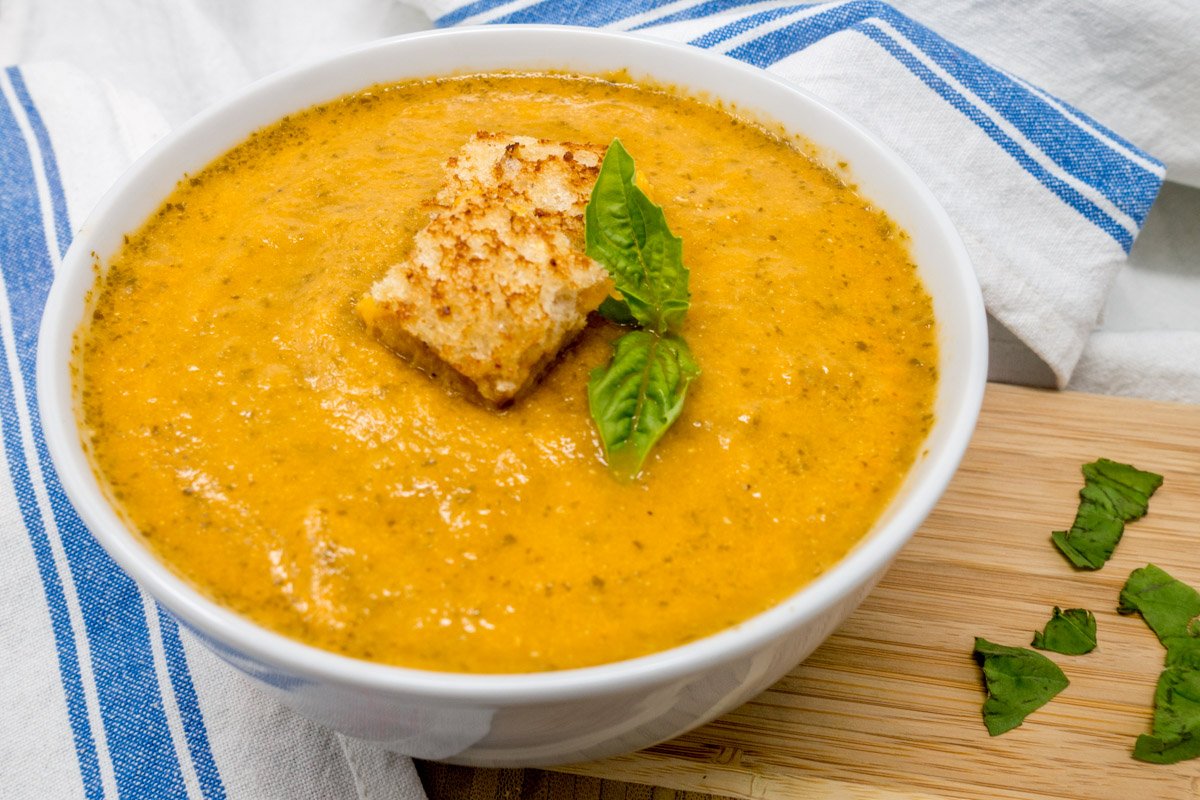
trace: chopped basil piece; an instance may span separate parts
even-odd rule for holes
[[[1200,756],[1200,667],[1182,664],[1168,667],[1160,676],[1155,693],[1155,709],[1152,727],[1153,733],[1139,735],[1132,755],[1136,759],[1153,763],[1168,764]]]
[[[1062,611],[1059,607],[1055,607],[1052,616],[1042,632],[1035,632],[1032,643],[1032,647],[1068,655],[1081,655],[1092,651],[1097,645],[1095,617],[1089,610],[1078,608]]]
[[[1200,593],[1152,564],[1133,571],[1120,593],[1118,611],[1123,614],[1140,613],[1147,624],[1169,651],[1178,641],[1195,639],[1200,633],[1197,629],[1196,619],[1200,612]]]
[[[1197,619],[1200,614],[1200,593],[1152,564],[1132,572],[1120,594],[1118,612],[1125,614],[1139,613],[1167,650],[1165,668],[1159,679],[1155,694],[1155,709],[1151,734],[1138,736],[1132,757],[1146,762],[1168,764],[1200,756],[1200,624]]]
[[[1069,682],[1062,671],[1054,662],[1037,652],[1024,648],[998,645],[976,637],[974,655],[982,670],[987,694],[982,710],[984,721],[990,735],[996,736],[1021,725],[1027,715],[1043,705],[1068,686]]]
[[[1111,556],[1122,536],[1125,523],[1139,518],[1147,512],[1149,498],[1162,483],[1162,476],[1103,458],[1082,467],[1086,485],[1080,490],[1080,501],[1074,523],[1069,531],[1057,531],[1052,534],[1053,542],[1077,568],[1093,570],[1101,568]]]

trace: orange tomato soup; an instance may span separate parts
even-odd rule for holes
[[[712,105],[622,77],[498,73],[380,86],[301,112],[261,130],[179,186],[107,264],[76,342],[83,435],[97,469],[121,513],[162,560],[207,596],[269,628],[321,648],[373,661],[442,671],[525,672],[594,665],[663,650],[734,625],[775,604],[829,568],[872,526],[916,457],[931,424],[937,370],[936,323],[902,231],[796,143]],[[502,412],[473,405],[394,356],[367,333],[353,306],[373,282],[405,256],[450,156],[477,129],[597,144],[622,139],[683,243],[694,296],[684,332],[701,370],[678,422],[655,447],[639,480],[620,482],[608,472],[587,408],[588,372],[608,360],[617,327],[595,319],[528,397]]]

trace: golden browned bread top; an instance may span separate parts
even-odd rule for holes
[[[478,132],[447,162],[447,180],[437,195],[428,224],[416,234],[411,253],[375,285],[359,305],[359,312],[381,341],[426,368],[432,355],[461,374],[490,402],[503,406],[527,388],[562,348],[583,328],[587,317],[612,288],[606,270],[583,253],[583,215],[604,154],[604,147]]]

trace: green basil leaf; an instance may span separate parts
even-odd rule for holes
[[[634,160],[618,140],[614,139],[607,151],[585,212],[585,239],[587,255],[604,266],[612,276],[633,317],[643,326],[659,333],[680,329],[690,301],[689,274],[682,261],[682,240],[672,234],[668,227],[663,209],[657,205],[636,185]]]
[[[1135,744],[1133,755],[1135,759],[1155,763],[1168,764],[1200,756],[1200,667],[1180,665],[1168,667],[1160,676],[1155,693],[1155,709],[1151,735],[1140,735]]]
[[[1147,512],[1149,499],[1162,484],[1164,477],[1155,473],[1143,471],[1129,465],[1102,458],[1095,462],[1083,465],[1082,470],[1085,477],[1085,492],[1090,492],[1093,501],[1111,511],[1112,515],[1128,522],[1141,518]]]
[[[1075,520],[1070,530],[1052,532],[1052,541],[1077,568],[1092,570],[1100,569],[1111,556],[1123,534],[1124,523],[1140,518],[1147,512],[1149,499],[1162,483],[1162,476],[1103,458],[1082,467],[1086,485],[1080,490],[1080,501]]]
[[[983,672],[987,697],[983,705],[983,718],[990,735],[996,736],[1021,725],[1026,716],[1047,702],[1069,685],[1068,679],[1054,662],[1037,652],[1024,648],[1001,646],[976,637],[974,655]]]
[[[1134,758],[1145,762],[1161,764],[1171,764],[1200,756],[1200,733],[1193,731],[1187,735],[1176,739],[1163,739],[1153,735],[1141,734],[1136,741],[1133,753]]]
[[[1156,686],[1152,734],[1139,736],[1133,751],[1133,758],[1153,763],[1168,764],[1200,756],[1200,625],[1196,619],[1200,614],[1200,593],[1152,564],[1132,572],[1120,594],[1118,612],[1125,614],[1139,613],[1167,650],[1166,665]]]
[[[673,334],[660,335],[648,330],[636,330],[625,334],[614,343],[614,354],[611,363],[592,371],[588,387],[589,406],[601,438],[610,467],[618,474],[632,479],[637,476],[651,448],[680,415],[688,387],[699,371],[684,340]]]
[[[682,241],[669,231],[663,209],[653,203],[637,185],[633,158],[615,138],[607,151],[585,212],[586,253],[608,270],[622,299],[608,297],[597,310],[603,316],[622,325],[640,325],[642,329],[629,332],[615,342],[611,363],[591,372],[588,389],[589,405],[612,471],[631,480],[639,474],[650,449],[680,415],[689,383],[700,373],[687,345],[678,333],[690,304],[689,273],[682,260]]]
[[[609,296],[604,299],[596,310],[601,316],[616,324],[624,326],[633,326],[639,323],[633,315],[628,304],[622,300]]]
[[[1123,614],[1140,613],[1145,621],[1169,652],[1177,644],[1191,640],[1195,641],[1199,633],[1195,621],[1200,612],[1200,594],[1193,588],[1171,576],[1163,570],[1152,564],[1133,571],[1120,593],[1118,611]]]
[[[1198,621],[1193,619],[1188,629],[1189,633],[1187,637],[1173,638],[1167,649],[1166,666],[1170,667],[1176,666],[1200,669],[1200,635],[1197,631]]]
[[[1042,632],[1035,632],[1032,643],[1034,648],[1070,655],[1081,655],[1092,651],[1097,645],[1095,616],[1089,611],[1081,608],[1069,609],[1064,612],[1059,607],[1055,607],[1051,618]]]
[[[1081,512],[1070,531],[1053,531],[1051,540],[1073,564],[1080,569],[1095,570],[1100,569],[1107,562],[1123,534],[1124,525],[1122,521],[1104,516],[1088,521]]]

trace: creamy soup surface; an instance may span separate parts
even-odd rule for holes
[[[444,671],[525,672],[594,665],[670,648],[735,624],[775,604],[830,567],[870,528],[917,456],[931,423],[938,357],[931,303],[910,260],[906,237],[879,211],[791,142],[713,106],[625,78],[495,74],[377,86],[272,124],[185,181],[108,263],[76,342],[83,437],[118,509],[160,558],[209,597],[276,631],[328,650],[380,662]],[[607,361],[618,327],[595,319],[529,396],[502,412],[477,406],[400,360],[368,334],[353,307],[370,285],[405,256],[452,154],[478,129],[600,145],[621,138],[683,243],[694,295],[684,332],[703,374],[692,386],[681,418],[656,446],[639,481],[623,482],[610,475],[587,411],[588,371]]]

